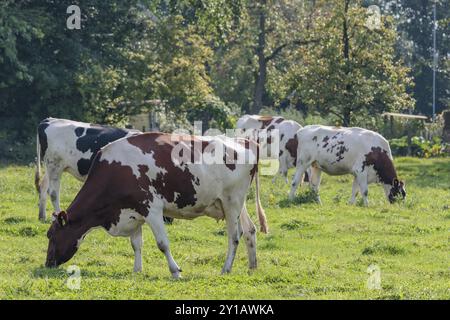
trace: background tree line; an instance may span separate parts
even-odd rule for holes
[[[46,116],[122,125],[127,122],[128,116],[142,112],[142,101],[156,99],[164,101],[164,109],[188,120],[214,121],[218,127],[229,127],[240,113],[259,113],[264,107],[280,111],[290,107],[305,116],[320,116],[330,124],[363,125],[372,116],[385,111],[414,112],[430,115],[432,88],[432,1],[422,0],[377,1],[345,0],[134,0],[125,1],[82,0],[1,0],[0,5],[0,117],[2,121],[0,140],[24,142],[34,138],[35,125]],[[438,33],[439,67],[437,73],[438,95],[437,112],[447,108],[450,102],[449,15],[450,8],[445,0],[436,0],[438,17]],[[66,29],[66,8],[72,4],[80,5],[82,15],[81,30]],[[370,23],[372,18],[368,5],[379,5],[381,12],[381,22],[374,27]]]

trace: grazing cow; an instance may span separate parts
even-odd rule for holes
[[[134,271],[142,271],[142,260],[141,256],[142,236],[141,225],[147,223],[151,228],[158,247],[166,257],[172,277],[178,278],[181,271],[170,253],[169,244],[163,221],[163,214],[174,218],[191,219],[205,215],[218,220],[225,219],[228,233],[228,252],[222,273],[230,272],[240,238],[243,234],[246,241],[250,268],[256,268],[256,229],[247,212],[245,205],[247,192],[254,177],[256,184],[256,205],[262,232],[268,232],[265,214],[260,204],[257,157],[257,143],[244,139],[233,139],[222,136],[212,137],[203,137],[158,133],[146,133],[116,141],[101,149],[94,160],[86,182],[68,209],[57,214],[48,232],[49,243],[46,263],[47,267],[55,267],[69,260],[75,253],[87,233],[94,228],[103,227],[111,236],[129,236],[135,253]],[[184,151],[193,148],[194,160],[186,160]],[[221,160],[213,163],[204,160],[217,157]],[[178,157],[182,152],[184,160],[179,161]],[[243,163],[244,158],[249,160]]]
[[[279,152],[279,174],[284,176],[287,184],[288,183],[287,174],[289,169],[295,167],[297,155],[297,140],[295,137],[296,132],[303,126],[292,120],[286,120],[282,117],[278,116],[272,117],[273,116],[243,115],[237,122],[237,128],[245,130],[253,129],[266,130],[278,130],[280,139],[279,144],[280,149]],[[265,146],[264,142],[261,142],[261,148]],[[305,173],[305,181],[308,181],[308,177]],[[274,176],[272,181],[275,182],[277,176]]]
[[[304,127],[297,132],[298,146],[298,157],[296,173],[291,187],[290,198],[294,196],[302,175],[306,168],[311,167],[311,176],[310,183],[313,189],[318,193],[322,171],[332,175],[353,174],[354,178],[352,193],[350,203],[354,204],[359,189],[363,197],[364,205],[368,206],[368,184],[376,182],[382,184],[387,198],[392,204],[399,195],[404,199],[406,195],[404,183],[399,180],[393,163],[393,159],[388,141],[379,134],[372,131],[360,128],[342,128],[314,125]]]
[[[61,176],[64,171],[68,172],[81,181],[85,181],[92,162],[98,150],[109,143],[124,137],[128,137],[140,133],[139,131],[122,129],[62,119],[47,118],[38,125],[37,148],[37,166],[35,176],[35,185],[39,195],[39,219],[46,220],[46,207],[47,191],[49,194],[55,211],[60,212],[60,186]],[[41,180],[41,158],[46,168],[45,174]]]

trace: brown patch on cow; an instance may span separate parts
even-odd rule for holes
[[[372,151],[365,155],[365,160],[362,166],[362,171],[364,171],[365,167],[372,165],[375,171],[381,182],[385,184],[392,185],[394,179],[397,179],[397,174],[394,166],[392,161],[389,157],[387,151],[379,147],[372,147],[371,149]]]
[[[295,134],[294,137],[294,138],[289,139],[286,144],[285,147],[288,151],[291,156],[296,160],[294,160],[296,164],[296,161],[297,155],[298,141]]]
[[[280,117],[274,122],[278,124],[284,121],[284,118]]]
[[[266,116],[259,116],[258,115],[257,120],[262,123],[262,128],[260,129],[267,129],[267,128],[272,122],[276,123],[280,123],[284,121],[284,118],[280,117]]]
[[[202,147],[202,153],[209,143],[193,136],[183,135],[177,136],[180,141],[172,141],[170,134],[152,133],[148,133],[128,138],[129,143],[139,148],[146,154],[152,153],[156,166],[165,170],[165,173],[159,172],[154,180],[151,181],[152,186],[154,186],[158,194],[162,195],[167,202],[176,204],[179,209],[183,208],[187,206],[194,206],[196,202],[196,192],[193,185],[195,178],[187,167],[182,168],[175,165],[171,156],[173,148],[182,141],[190,145],[191,149],[191,161],[197,159],[200,155],[200,150],[196,150],[192,152],[195,141]]]

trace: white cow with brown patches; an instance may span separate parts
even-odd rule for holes
[[[164,253],[173,277],[178,279],[181,271],[171,254],[168,240],[163,221],[163,214],[172,218],[191,219],[205,215],[218,220],[225,219],[228,233],[228,252],[222,273],[230,272],[241,235],[246,241],[250,269],[256,268],[256,229],[247,212],[245,205],[246,194],[254,177],[256,184],[256,205],[262,231],[267,233],[268,229],[265,215],[260,203],[258,173],[258,149],[256,143],[245,139],[233,139],[222,136],[214,137],[202,137],[156,133],[147,133],[118,140],[100,150],[93,161],[87,180],[66,212],[58,212],[48,232],[49,243],[47,255],[46,266],[55,267],[71,259],[86,234],[94,228],[103,227],[110,235],[130,237],[135,256],[135,271],[142,271],[142,260],[141,256],[142,236],[141,226],[146,222],[151,228],[158,247]]]
[[[388,141],[376,132],[360,128],[341,128],[316,125],[304,127],[297,132],[298,145],[297,158],[298,156],[297,167],[289,197],[292,199],[301,180],[301,177],[306,169],[311,166],[311,176],[310,183],[312,187],[318,194],[322,171],[332,175],[338,175],[353,174],[354,178],[352,193],[350,203],[354,204],[359,189],[363,197],[364,205],[368,206],[368,183],[382,183],[387,199],[392,203],[399,196],[405,198],[406,194],[403,182],[399,180],[393,163],[393,159]]]
[[[297,156],[297,144],[298,142],[295,136],[296,132],[303,127],[293,120],[287,120],[282,117],[278,116],[245,115],[238,119],[236,127],[245,131],[250,130],[265,130],[269,131],[274,130],[278,130],[279,136],[279,167],[278,174],[284,176],[287,184],[288,182],[287,174],[289,169],[295,167]],[[271,142],[260,141],[261,149],[263,149]],[[276,174],[271,182],[275,182],[277,176]],[[307,182],[307,177],[304,178]]]

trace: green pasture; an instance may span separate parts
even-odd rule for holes
[[[134,256],[128,238],[113,238],[100,229],[89,234],[72,260],[57,269],[51,270],[43,267],[48,241],[45,235],[50,224],[38,222],[37,195],[34,189],[34,167],[28,166],[0,165],[0,299],[450,299],[450,159],[436,159],[398,158],[396,162],[400,177],[406,181],[407,201],[391,205],[386,201],[381,186],[371,185],[369,191],[369,208],[363,207],[360,200],[356,206],[347,205],[351,192],[352,176],[332,177],[323,174],[321,189],[322,205],[316,204],[306,186],[300,188],[298,198],[293,202],[286,201],[289,188],[281,178],[273,185],[270,177],[262,177],[262,198],[270,228],[269,235],[257,234],[258,269],[252,273],[248,272],[245,245],[241,242],[231,275],[221,275],[220,271],[225,258],[227,243],[225,224],[206,217],[190,221],[175,220],[174,224],[167,227],[173,256],[183,270],[182,280],[172,280],[164,257],[156,247],[149,227],[144,225],[143,272],[139,274],[132,273]],[[66,208],[82,185],[66,173],[62,183],[62,207]],[[69,265],[77,265],[81,271],[81,285],[79,290],[70,290],[67,285]],[[370,276],[367,271],[371,264],[380,269],[381,289],[368,289],[367,282]],[[249,195],[248,207],[256,223],[253,188]],[[48,202],[48,216],[53,211]]]

